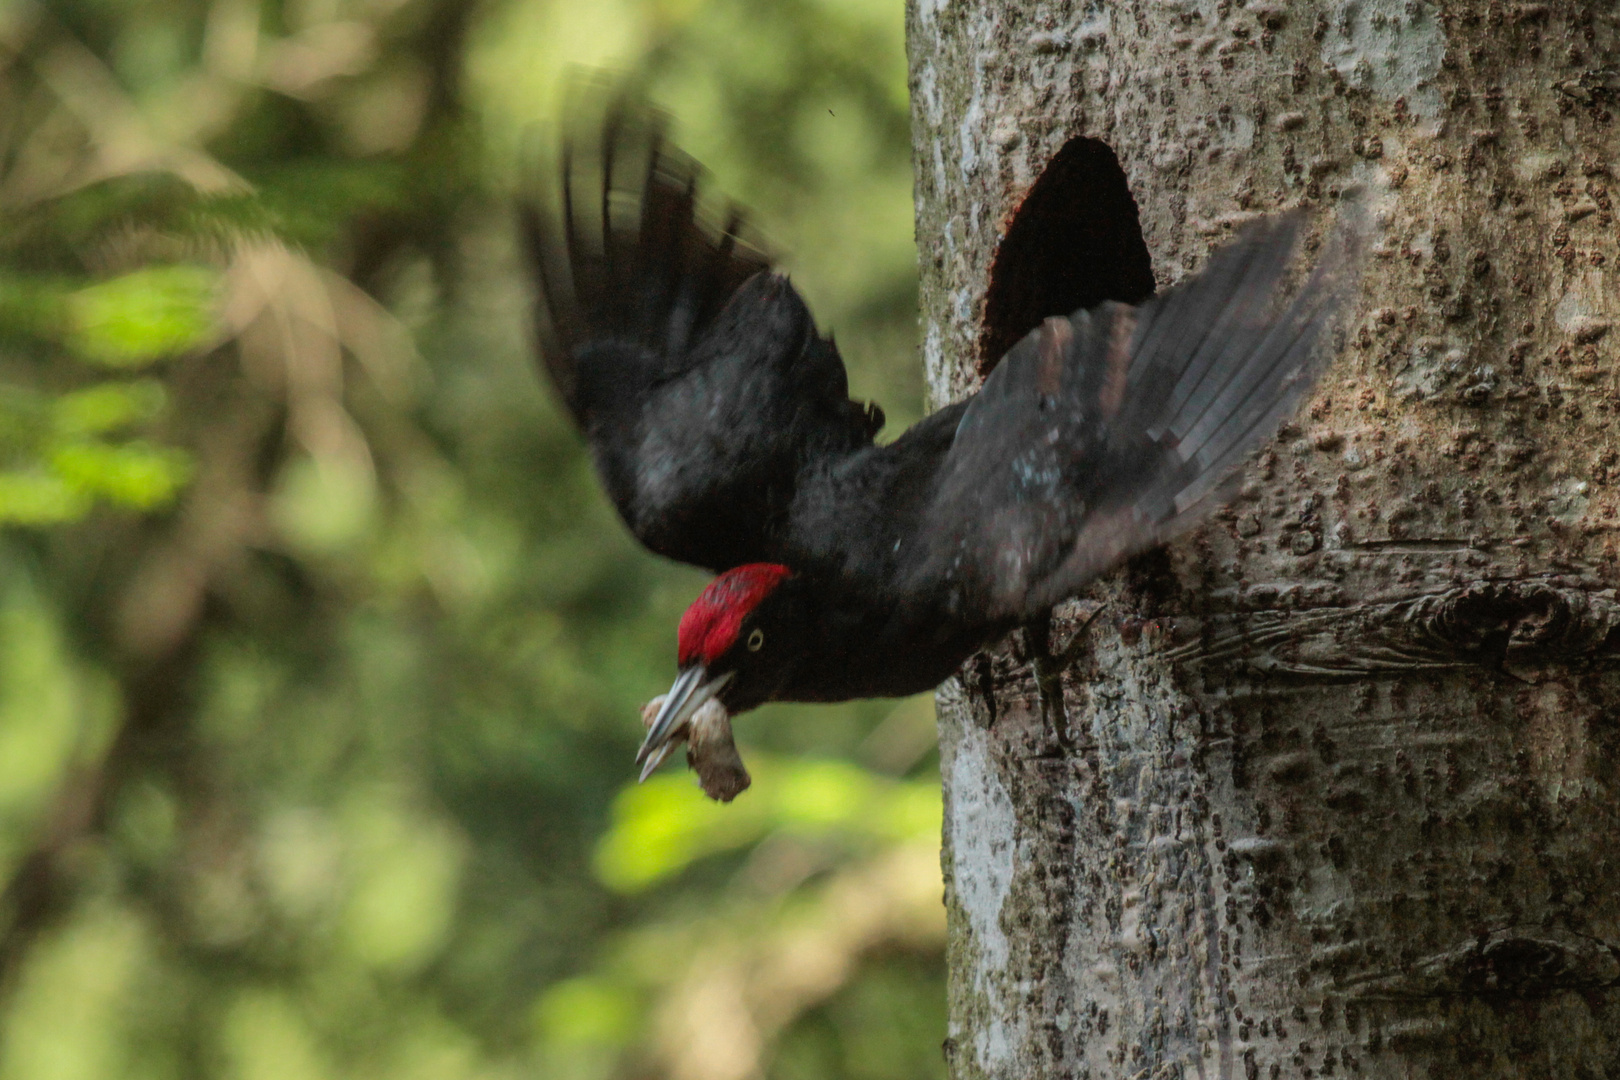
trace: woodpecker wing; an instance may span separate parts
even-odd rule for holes
[[[717,225],[700,210],[700,167],[665,143],[663,117],[617,96],[595,109],[587,99],[579,111],[601,122],[581,121],[562,145],[558,206],[525,205],[520,212],[523,239],[539,285],[537,321],[545,366],[567,408],[588,439],[604,485],[623,519],[641,541],[658,554],[717,570],[775,557],[777,532],[805,463],[827,453],[847,453],[870,445],[883,420],[880,409],[850,401],[844,365],[832,341],[819,335],[806,305],[785,277],[770,273],[768,257],[741,239],[741,217],[732,211]]]
[[[1190,527],[1223,498],[1240,462],[1294,412],[1320,372],[1319,338],[1355,279],[1354,233],[1344,229],[1289,303],[1281,294],[1304,218],[1296,212],[1254,222],[1190,280],[1136,307],[1111,302],[1044,323],[1010,350],[963,412],[949,449],[936,471],[933,498],[916,522],[914,554],[899,566],[900,597],[940,596],[954,618],[991,622],[1032,618],[1121,561]]]

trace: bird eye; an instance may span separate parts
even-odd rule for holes
[[[759,628],[754,628],[750,634],[746,642],[747,649],[751,652],[756,652],[760,650],[764,643],[764,635],[763,630]]]

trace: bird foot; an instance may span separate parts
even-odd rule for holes
[[[682,740],[688,743],[686,754],[689,767],[697,773],[700,785],[708,796],[720,802],[729,802],[751,785],[751,778],[735,745],[729,713],[719,701],[711,698],[696,710],[686,725],[672,733],[668,744],[671,748]],[[641,712],[644,726],[651,727],[666,696],[660,695],[646,704]]]
[[[1043,719],[1045,740],[1048,746],[1060,747],[1068,752],[1074,750],[1062,687],[1062,675],[1085,652],[1087,641],[1086,632],[1103,609],[1100,605],[1077,629],[1064,649],[1054,654],[1050,648],[1052,624],[1051,612],[1025,626],[1025,633]]]

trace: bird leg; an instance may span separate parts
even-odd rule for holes
[[[672,734],[667,745],[671,747],[681,741],[687,741],[687,760],[690,768],[697,773],[700,785],[708,796],[720,802],[729,802],[751,785],[751,778],[735,745],[729,713],[717,699],[711,698],[698,708],[683,727]],[[657,717],[666,695],[660,695],[646,704],[642,711],[643,725],[650,727]]]
[[[1024,628],[1041,709],[1047,745],[1056,745],[1068,751],[1073,751],[1061,680],[1064,672],[1077,661],[1085,648],[1086,632],[1103,609],[1101,604],[1076,630],[1069,643],[1061,652],[1054,654],[1050,648],[1053,616],[1051,611],[1028,624]]]
[[[1043,743],[1050,748],[1061,747],[1067,750],[1067,718],[1061,683],[1063,668],[1050,652],[1051,616],[1049,612],[1024,626],[1024,632],[1033,671],[1043,724]]]

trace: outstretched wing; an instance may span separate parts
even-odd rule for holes
[[[1242,459],[1292,414],[1319,374],[1317,340],[1354,281],[1353,235],[1345,230],[1289,303],[1280,295],[1304,219],[1294,212],[1252,223],[1193,279],[1137,307],[1110,302],[1065,318],[1049,319],[1010,350],[965,411],[936,474],[935,496],[915,523],[916,553],[900,567],[900,595],[938,595],[957,617],[989,622],[1028,618],[1071,595],[1093,576],[1195,524],[1222,496]]]
[[[538,281],[537,325],[546,369],[576,422],[589,439],[601,479],[623,519],[642,542],[659,554],[716,570],[775,557],[774,537],[807,460],[867,447],[882,424],[881,410],[850,401],[843,363],[831,340],[819,336],[807,307],[786,279],[770,272],[767,256],[740,238],[740,215],[730,211],[719,225],[700,211],[700,167],[667,144],[661,115],[597,87],[576,101],[576,122],[561,148],[559,197],[551,208],[529,203],[520,210],[522,233]]]

